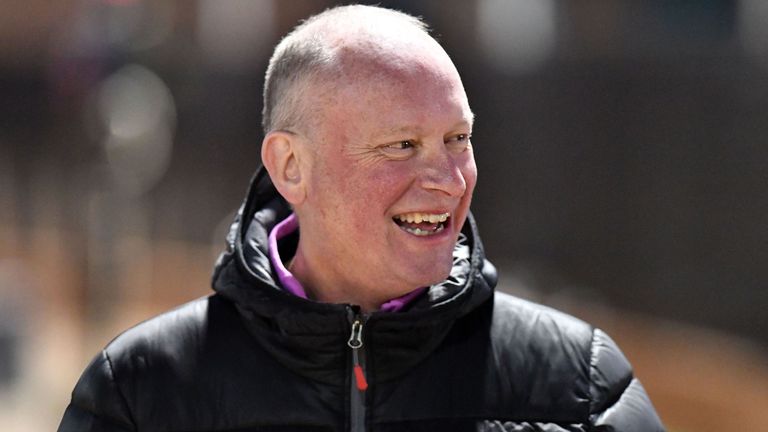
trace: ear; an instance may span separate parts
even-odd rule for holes
[[[301,150],[298,136],[284,131],[274,131],[267,134],[262,143],[261,153],[262,161],[279,193],[292,205],[300,204],[306,197],[305,177],[300,162]]]

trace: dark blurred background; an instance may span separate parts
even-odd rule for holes
[[[473,206],[489,257],[501,268],[501,289],[567,310],[606,328],[623,346],[672,431],[759,430],[756,408],[768,406],[768,193],[768,3],[763,0],[614,1],[497,0],[376,2],[424,17],[457,65],[477,117],[473,140],[480,176]],[[209,273],[228,224],[259,161],[261,94],[264,70],[273,45],[301,19],[339,2],[298,0],[147,1],[137,0],[31,0],[0,3],[0,423],[19,431],[54,430],[79,373],[93,354],[120,330],[173,305],[208,293]]]

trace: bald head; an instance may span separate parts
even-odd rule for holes
[[[426,25],[417,18],[400,12],[372,6],[350,5],[331,9],[310,18],[297,27],[278,44],[268,66],[265,80],[262,122],[265,134],[277,130],[303,129],[319,118],[323,97],[333,94],[341,84],[365,81],[366,79],[410,68],[417,71],[420,63],[428,62],[442,64],[448,73],[456,73],[454,66],[440,45],[428,34]]]

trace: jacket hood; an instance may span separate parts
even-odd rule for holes
[[[348,350],[346,343],[350,333],[351,317],[359,313],[359,307],[348,304],[320,303],[298,297],[281,288],[268,256],[268,235],[272,228],[291,213],[289,205],[276,191],[265,169],[261,167],[253,177],[245,200],[238,212],[227,236],[227,247],[217,261],[213,276],[213,287],[215,291],[235,304],[250,332],[282,363],[302,375],[328,383],[343,383]],[[496,270],[485,258],[474,218],[469,214],[454,252],[454,266],[447,280],[431,287],[403,312],[374,312],[367,316],[363,336],[368,342],[366,349],[377,358],[377,370],[369,371],[369,382],[394,378],[420,361],[440,343],[455,321],[491,299],[496,281]]]

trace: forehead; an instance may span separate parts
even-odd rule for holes
[[[455,124],[461,122],[471,125],[473,116],[457,71],[444,52],[418,51],[414,50],[406,53],[345,52],[340,66],[323,84],[325,96],[320,101],[326,126],[338,127],[340,122],[343,126],[362,128],[369,132],[396,131],[400,129],[413,128],[427,129],[446,127],[445,124]]]

